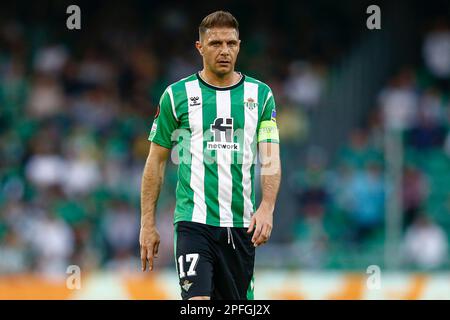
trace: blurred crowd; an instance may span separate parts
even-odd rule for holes
[[[400,136],[400,144],[394,147],[400,152],[396,159],[402,166],[400,181],[401,238],[397,254],[400,266],[406,268],[432,270],[448,267],[450,231],[450,22],[437,18],[423,38],[421,62],[416,65],[403,67],[393,75],[378,95],[377,106],[367,116],[364,126],[353,129],[347,142],[330,162],[320,149],[309,150],[306,168],[300,168],[290,178],[291,188],[297,199],[298,207],[298,220],[294,227],[295,240],[304,253],[298,256],[305,266],[322,267],[330,263],[330,252],[337,250],[342,253],[335,263],[343,266],[351,251],[366,252],[370,257],[369,262],[382,262],[386,233],[386,212],[389,193],[395,192],[387,174],[386,161],[386,140],[395,138],[396,134]]]
[[[95,7],[94,19],[82,21],[83,32],[68,34],[68,30],[55,29],[49,21],[38,27],[16,20],[1,20],[0,33],[0,273],[37,272],[52,274],[64,272],[69,265],[80,265],[84,271],[99,269],[138,271],[140,265],[138,242],[141,174],[149,148],[147,139],[160,94],[168,84],[200,69],[201,61],[194,49],[198,24],[207,8],[192,17],[183,3],[164,4],[157,1],[135,6],[116,4],[102,11]],[[447,250],[448,223],[446,230],[434,220],[433,209],[425,204],[434,190],[430,189],[430,174],[422,165],[432,161],[424,157],[426,151],[436,159],[435,167],[439,170],[448,165],[450,153],[448,82],[450,53],[448,28],[441,26],[429,32],[423,42],[423,65],[403,70],[396,74],[381,92],[376,110],[368,116],[368,125],[355,130],[334,161],[330,161],[318,150],[310,151],[306,168],[285,168],[299,213],[291,240],[302,255],[302,264],[323,268],[322,258],[329,253],[330,242],[341,242],[350,247],[357,245],[363,247],[382,238],[386,192],[384,182],[383,131],[388,122],[404,131],[408,157],[403,179],[405,261],[429,268],[442,266]],[[276,7],[279,12],[244,10],[246,5],[234,0],[229,6],[244,6],[239,12],[252,12],[251,20],[246,14],[239,16],[243,41],[237,69],[269,83],[276,94],[281,141],[303,142],[308,138],[309,116],[319,104],[327,80],[329,66],[342,58],[355,36],[351,22],[328,17],[326,22],[315,21],[313,11],[321,10],[320,5],[302,4],[295,10],[287,6]],[[164,186],[158,204],[158,226],[162,238],[158,266],[173,266],[173,228],[174,190],[177,182],[175,165],[169,161]],[[447,200],[438,213],[449,209],[448,187],[439,194]],[[450,177],[442,175],[437,179],[444,184]],[[291,21],[298,23],[298,28],[292,28]]]

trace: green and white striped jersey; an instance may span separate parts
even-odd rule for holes
[[[279,142],[274,98],[270,88],[265,84],[253,78],[243,75],[237,84],[227,87],[215,87],[205,82],[197,73],[168,86],[162,95],[149,137],[150,141],[167,148],[176,148],[171,161],[178,161],[178,181],[176,191],[176,205],[174,217],[174,223],[181,221],[191,221],[221,227],[249,227],[251,216],[256,210],[255,204],[254,175],[258,142]]]

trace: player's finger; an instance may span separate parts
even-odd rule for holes
[[[266,241],[267,241],[267,236],[266,238],[267,230],[268,226],[267,225],[263,225],[261,228],[261,232],[258,238],[256,239],[255,244],[256,245],[258,246],[262,244]]]
[[[252,238],[252,241],[256,247],[256,244],[257,246],[256,241],[259,237],[261,233],[262,227],[261,225],[256,225],[256,228]]]
[[[251,233],[252,232],[255,225],[256,220],[254,216],[252,216],[249,228],[248,227],[247,233]]]
[[[269,240],[271,236],[272,227],[270,226],[269,226],[267,231],[267,235],[265,236],[267,236],[267,240]]]
[[[149,263],[149,270],[152,271],[153,269],[153,249],[149,250],[147,250],[147,259]]]
[[[159,257],[158,256],[159,247],[160,241],[157,241],[154,246],[154,249],[153,253],[155,258]]]
[[[147,256],[146,250],[144,246],[141,246],[141,270],[144,271],[146,270],[146,254]]]
[[[261,234],[263,234],[266,241],[268,240],[270,236],[271,228],[269,224],[268,223],[264,229],[264,232]]]

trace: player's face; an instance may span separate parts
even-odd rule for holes
[[[240,43],[237,32],[234,28],[210,28],[202,36],[201,42],[197,41],[196,46],[203,58],[206,67],[218,76],[222,76],[233,72],[238,53],[239,53]]]

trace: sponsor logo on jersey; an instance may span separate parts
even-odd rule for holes
[[[275,122],[276,122],[276,109],[273,109],[271,115],[271,120]]]
[[[219,117],[214,120],[214,123],[210,125],[210,129],[213,134],[213,141],[207,143],[207,150],[226,150],[239,151],[239,144],[233,142],[233,131],[234,133],[233,124],[233,118],[221,118]]]

